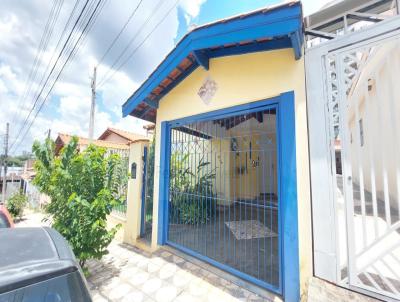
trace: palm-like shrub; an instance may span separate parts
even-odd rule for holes
[[[211,163],[201,159],[196,167],[190,166],[189,154],[184,154],[176,152],[171,155],[170,194],[171,194],[170,213],[170,219],[172,223],[176,222],[182,224],[193,224],[204,223],[210,219],[215,212],[213,210],[215,199],[215,195],[213,191],[213,181],[215,178],[215,169],[210,168]]]

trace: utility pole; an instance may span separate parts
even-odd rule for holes
[[[8,148],[9,129],[9,123],[7,123],[6,126],[6,132],[4,142],[4,156],[3,160],[4,170],[3,180],[2,193],[2,201],[3,205],[5,203],[6,195],[6,190],[7,172],[7,166]]]
[[[93,140],[94,126],[95,106],[96,90],[96,67],[94,67],[94,72],[91,84],[92,95],[91,102],[90,118],[89,125],[89,138]]]
[[[51,137],[51,129],[48,129],[47,135],[47,139],[50,139]]]

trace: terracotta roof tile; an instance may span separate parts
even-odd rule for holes
[[[101,147],[113,149],[129,149],[129,146],[126,144],[118,143],[109,141],[99,140],[94,140],[96,139],[90,140],[89,138],[79,137],[78,135],[78,144],[82,146],[86,146],[90,144],[92,144]],[[62,142],[64,145],[68,143],[72,139],[73,135],[59,133],[58,137]]]
[[[106,131],[102,134],[100,136],[98,139],[98,140],[102,140],[106,137],[107,137],[109,132],[115,133],[116,134],[120,136],[125,138],[131,142],[137,141],[140,140],[150,140],[146,136],[130,132],[114,128],[108,127]]]

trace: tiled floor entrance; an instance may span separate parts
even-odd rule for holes
[[[184,302],[197,301],[271,301],[242,288],[219,276],[168,251],[160,250],[152,254],[147,253],[136,248],[114,242],[109,247],[110,254],[106,255],[101,261],[91,261],[88,266],[91,274],[88,280],[95,302],[106,301],[127,301],[131,302],[150,301],[180,301]]]

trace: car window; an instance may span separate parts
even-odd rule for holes
[[[69,274],[54,278],[34,284],[3,294],[0,294],[0,302],[76,302],[86,302],[91,300],[84,283],[78,272],[74,272]]]
[[[4,214],[5,213],[0,212],[0,228],[9,228],[10,226],[10,224],[7,218]]]

